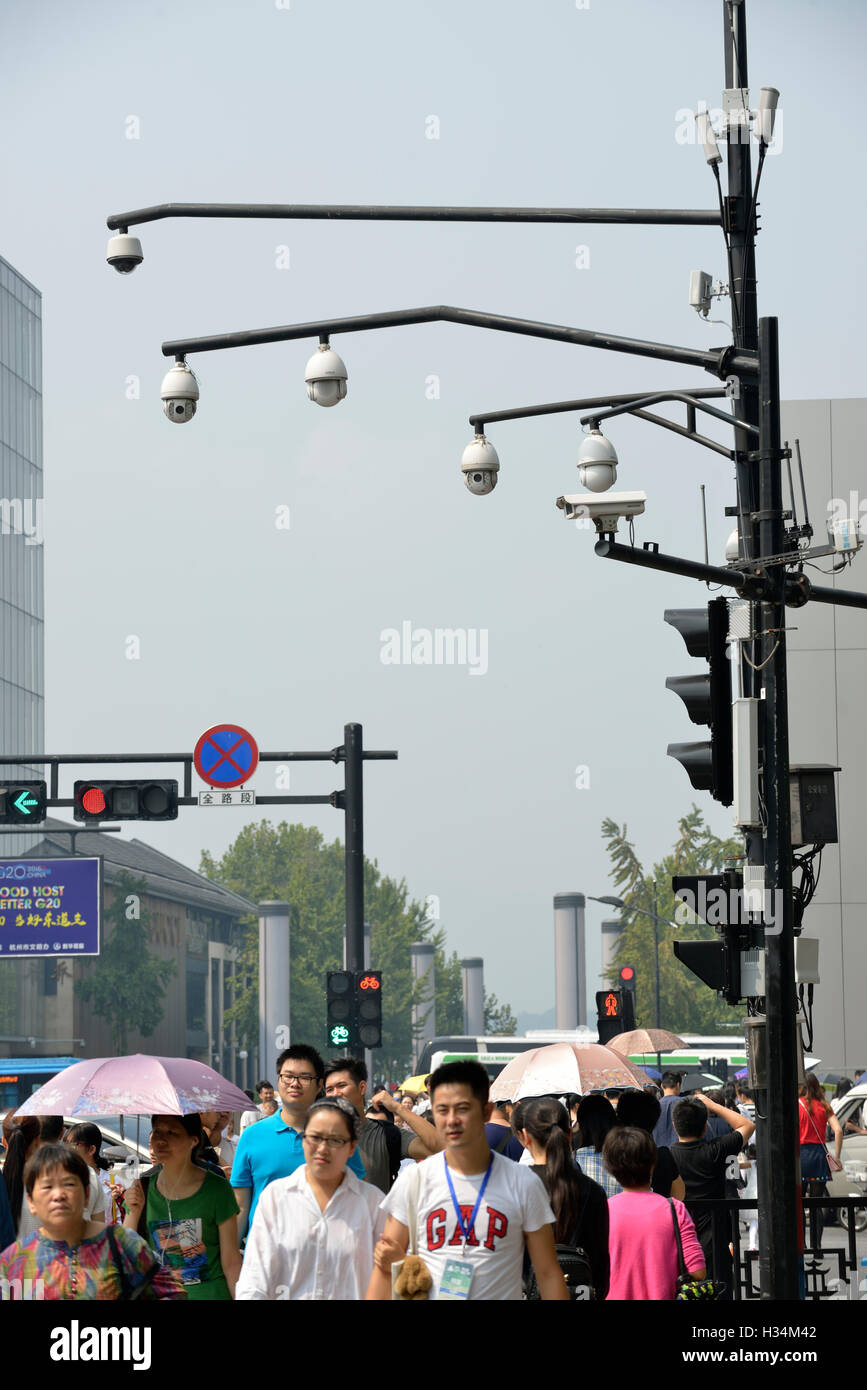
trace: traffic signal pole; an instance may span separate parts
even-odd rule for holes
[[[762,1140],[759,1157],[760,1205],[759,1231],[762,1298],[797,1300],[800,1296],[797,1235],[800,1158],[797,1112],[798,1083],[795,990],[786,650],[783,566],[768,566],[775,595],[759,607],[763,670],[763,790],[766,807],[765,876],[766,900],[773,904],[772,922],[766,912],[765,936],[767,1089],[757,1130]],[[784,536],[779,379],[778,324],[776,318],[762,318],[759,327],[760,361],[760,534],[762,555],[781,554]]]
[[[344,798],[345,822],[346,969],[356,973],[364,970],[364,865],[363,842],[363,732],[361,724],[354,723],[344,726],[345,793]]]

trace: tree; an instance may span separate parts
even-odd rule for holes
[[[514,1036],[517,1032],[517,1020],[509,1004],[500,1004],[496,995],[485,992],[484,999],[484,1025],[485,1033],[500,1036]]]
[[[727,862],[745,857],[741,839],[721,839],[713,834],[696,806],[679,821],[679,835],[671,853],[653,867],[648,877],[627,837],[627,828],[606,817],[601,826],[612,866],[611,875],[616,894],[627,904],[621,913],[624,926],[617,943],[614,968],[609,972],[608,983],[617,984],[619,966],[630,964],[637,970],[636,1027],[652,1027],[656,1024],[654,922],[647,917],[629,913],[632,907],[654,912],[654,881],[656,885],[656,911],[659,917],[671,922],[678,904],[671,887],[672,875],[719,873]],[[671,1031],[710,1035],[741,1024],[743,1010],[727,1006],[675,958],[671,944],[675,930],[661,921],[658,925],[660,990],[660,1026]],[[713,926],[698,922],[687,929],[690,939],[713,939],[716,934]]]
[[[328,845],[316,828],[264,821],[246,826],[219,861],[203,851],[199,869],[204,875],[253,901],[282,900],[290,902],[290,1034],[293,1040],[309,1042],[321,1050],[327,1050],[325,1007],[325,972],[342,968],[345,914],[344,846],[337,839]],[[424,985],[414,985],[411,966],[411,944],[425,940],[435,944],[437,1030],[462,1032],[461,968],[457,955],[445,956],[445,933],[408,894],[406,885],[380,873],[377,862],[364,861],[365,915],[371,926],[371,967],[383,972],[383,1045],[376,1055],[376,1069],[392,1079],[402,1079],[418,1051],[412,1031],[412,1005],[423,1001]],[[239,1035],[252,1047],[258,1042],[258,927],[253,923],[247,932],[241,963],[250,985],[237,996],[226,1018],[236,1022]]]
[[[142,911],[141,902],[147,891],[146,883],[124,871],[117,880],[112,901],[105,911],[105,932],[102,953],[88,975],[76,981],[75,988],[79,996],[91,1005],[95,1014],[106,1020],[112,1030],[112,1045],[117,1055],[127,1055],[129,1036],[136,1032],[145,1037],[151,1036],[163,1018],[166,986],[176,970],[174,961],[161,961],[150,953],[150,922],[148,913]]]

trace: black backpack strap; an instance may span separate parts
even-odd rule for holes
[[[497,1144],[493,1147],[492,1152],[500,1154],[504,1154],[507,1146],[512,1137],[511,1129],[505,1128],[504,1134]]]

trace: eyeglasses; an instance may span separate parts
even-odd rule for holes
[[[287,1085],[292,1082],[296,1082],[300,1084],[310,1084],[318,1079],[315,1075],[307,1073],[302,1074],[284,1073],[280,1073],[277,1079]]]
[[[303,1137],[311,1146],[317,1147],[323,1144],[334,1150],[341,1148],[351,1142],[349,1139],[320,1135],[304,1132]]]

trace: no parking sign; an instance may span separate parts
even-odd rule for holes
[[[233,724],[216,725],[204,732],[196,744],[193,757],[195,769],[201,778],[212,787],[223,790],[240,786],[253,775],[258,765],[259,753],[256,741],[250,733],[241,727]]]

